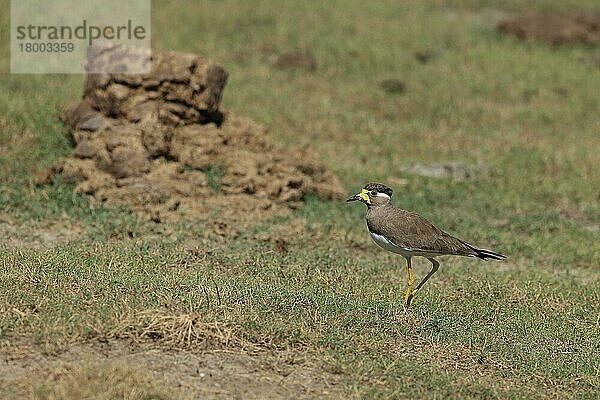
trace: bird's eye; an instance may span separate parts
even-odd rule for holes
[[[377,196],[377,193],[379,193],[375,190],[373,190],[370,192],[371,196]]]

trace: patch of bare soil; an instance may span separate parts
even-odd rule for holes
[[[215,352],[195,353],[183,351],[168,351],[155,349],[133,350],[123,342],[110,342],[100,346],[78,345],[59,355],[50,356],[31,351],[18,355],[0,355],[0,399],[19,399],[40,398],[36,393],[48,393],[47,398],[77,399],[89,392],[90,387],[97,391],[87,398],[104,399],[100,392],[112,393],[113,388],[123,386],[129,395],[119,398],[193,399],[309,399],[342,398],[339,387],[339,379],[334,375],[321,371],[312,364],[309,356],[294,354],[279,356],[264,354],[250,355],[238,352]]]
[[[312,52],[308,51],[293,51],[291,52],[286,52],[277,56],[276,55],[275,66],[280,69],[297,69],[304,70],[308,72],[313,73],[317,70],[318,64],[316,59]]]
[[[85,233],[85,229],[80,225],[74,222],[68,223],[57,222],[49,224],[45,223],[33,222],[22,224],[16,224],[10,220],[3,221],[0,217],[0,237],[2,237],[2,243],[10,247],[31,248],[38,248],[58,246],[63,245],[80,240]]]
[[[300,205],[306,193],[312,193],[325,198],[343,198],[344,192],[336,176],[326,169],[317,155],[306,148],[287,151],[275,148],[268,141],[266,129],[252,120],[218,109],[227,74],[221,67],[197,55],[168,52],[155,52],[152,59],[152,73],[145,75],[104,74],[89,74],[82,100],[68,108],[61,117],[70,130],[75,149],[55,170],[68,181],[76,184],[75,190],[92,196],[102,202],[126,205],[158,222],[174,218],[205,217],[213,210],[218,211],[220,219],[232,221],[254,220],[279,214],[288,208]],[[91,54],[97,58],[88,61],[94,65],[111,62],[110,50]],[[37,183],[48,182],[43,174]]]
[[[406,84],[402,81],[394,78],[389,78],[391,79],[386,79],[379,82],[379,86],[386,92],[392,94],[400,94],[405,92],[406,88]]]
[[[480,163],[473,165],[467,165],[457,162],[451,162],[443,164],[431,164],[413,163],[402,168],[405,173],[426,177],[437,178],[453,178],[459,180],[476,179],[488,175],[489,171],[489,167],[484,163]]]
[[[498,30],[503,33],[515,36],[520,39],[527,40],[539,40],[554,45],[577,42],[591,44],[596,44],[600,43],[600,15],[582,15],[578,16],[570,15],[538,14],[531,14],[517,17],[513,19],[503,21],[498,24]]]

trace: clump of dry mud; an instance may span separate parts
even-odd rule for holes
[[[285,151],[269,145],[266,128],[248,119],[218,108],[228,74],[219,66],[197,55],[167,52],[152,55],[152,72],[146,75],[88,74],[82,100],[65,110],[61,118],[70,130],[75,147],[70,157],[66,158],[56,169],[67,181],[74,183],[76,192],[89,194],[101,202],[125,205],[158,221],[169,217],[185,215],[207,215],[216,208],[233,218],[246,216],[252,218],[270,215],[300,204],[305,194],[312,193],[325,198],[341,198],[344,192],[336,176],[326,169],[317,155],[308,149]],[[105,51],[89,62],[100,63],[111,62],[110,51]]]
[[[530,40],[539,40],[554,45],[577,42],[592,44],[596,44],[600,43],[600,15],[588,15],[582,16],[564,15],[542,14],[530,14],[517,17],[511,20],[502,21],[498,26],[499,31],[503,33],[515,36],[521,39]]]

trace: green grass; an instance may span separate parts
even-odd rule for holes
[[[216,165],[208,165],[203,171],[207,179],[207,184],[213,191],[218,192],[221,190],[221,182],[223,173],[220,167]]]
[[[418,212],[464,239],[509,254],[508,263],[479,263],[464,259],[442,259],[442,267],[415,300],[408,314],[402,307],[405,280],[403,259],[376,249],[365,232],[362,207],[309,198],[305,207],[285,217],[257,224],[231,239],[212,237],[193,221],[167,227],[139,220],[122,209],[106,208],[72,192],[72,187],[58,180],[41,188],[32,184],[34,174],[70,152],[70,142],[58,117],[59,109],[81,96],[83,77],[0,75],[0,219],[19,223],[82,223],[87,233],[80,243],[46,249],[0,247],[0,342],[26,340],[54,353],[75,340],[140,337],[130,326],[144,326],[147,311],[171,315],[195,314],[202,323],[221,323],[237,339],[227,346],[313,353],[319,368],[341,375],[344,391],[357,398],[597,398],[600,394],[600,249],[598,245],[600,138],[600,70],[589,69],[578,58],[598,53],[596,48],[576,45],[553,48],[537,43],[524,43],[496,34],[493,22],[499,11],[516,12],[523,10],[600,12],[595,1],[492,2],[480,0],[445,2],[272,2],[153,2],[153,44],[158,48],[204,53],[231,72],[223,106],[269,126],[271,140],[282,148],[310,144],[352,193],[369,181],[395,182],[406,178],[406,186],[395,186],[394,203]],[[403,174],[402,167],[412,162],[432,162],[487,163],[490,173],[474,182],[423,178]],[[317,60],[317,72],[276,68],[273,58],[289,51],[310,51]],[[299,223],[303,234],[290,236],[288,253],[276,252],[266,238]],[[388,94],[377,85],[383,79],[400,79],[407,89],[402,94]],[[420,65],[413,54],[427,50],[436,54],[430,62]],[[199,339],[179,346],[196,352],[208,345]],[[218,191],[219,175],[217,169],[205,172]],[[417,278],[427,272],[427,262],[416,261]],[[8,52],[3,40],[0,51]]]

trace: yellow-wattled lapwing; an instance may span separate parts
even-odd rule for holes
[[[408,286],[405,296],[405,305],[409,306],[414,296],[426,282],[439,268],[439,262],[434,258],[444,255],[452,255],[472,257],[482,259],[502,260],[507,257],[494,251],[478,248],[464,241],[454,237],[441,230],[425,219],[415,213],[398,208],[391,203],[392,191],[389,187],[378,183],[368,183],[361,192],[347,199],[347,202],[358,201],[364,203],[367,207],[366,221],[369,232],[375,243],[386,250],[402,255],[407,260]],[[427,258],[432,264],[432,269],[413,291],[414,279],[411,262],[412,256],[421,256]]]

